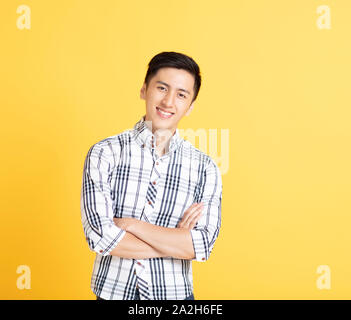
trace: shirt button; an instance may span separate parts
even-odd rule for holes
[[[156,181],[153,181],[154,186],[156,183]]]
[[[202,260],[203,261],[206,259],[203,257]]]
[[[151,201],[148,201],[148,204],[151,205]]]
[[[159,162],[156,162],[156,165],[159,165]]]
[[[141,147],[144,148],[145,146],[143,143]]]
[[[104,251],[102,250],[98,251],[101,253]]]

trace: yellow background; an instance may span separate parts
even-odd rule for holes
[[[351,179],[350,125],[351,23],[351,2],[347,0],[183,1],[71,1],[0,1],[0,60],[1,150],[0,299],[96,299],[89,287],[94,257],[85,240],[80,218],[80,192],[84,159],[90,146],[98,141],[131,128],[145,112],[145,104],[139,95],[149,60],[160,51],[178,51],[192,56],[201,68],[203,84],[192,114],[181,122],[179,128],[230,129],[230,168],[223,176],[222,228],[211,257],[206,263],[193,262],[195,299],[350,299],[351,277],[350,239]],[[31,30],[19,30],[16,25],[17,17],[16,9],[23,3],[31,8]],[[31,270],[31,289],[19,290],[16,285],[18,265],[28,265]],[[331,12],[331,30],[317,29],[318,5],[329,5]],[[317,289],[318,265],[329,265],[331,272],[331,289]]]

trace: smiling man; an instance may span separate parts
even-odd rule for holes
[[[96,254],[91,282],[91,288],[98,299],[119,300],[123,299],[190,300],[194,299],[192,269],[192,261],[206,261],[209,257],[219,233],[221,217],[222,182],[219,169],[211,158],[180,137],[177,125],[183,117],[189,115],[194,106],[201,84],[200,68],[192,58],[183,54],[174,52],[162,52],[151,59],[143,85],[139,96],[146,101],[146,113],[131,129],[97,142],[89,149],[84,165],[81,198],[81,216],[85,236],[89,246]]]

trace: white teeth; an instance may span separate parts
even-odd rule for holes
[[[160,112],[166,116],[172,115],[172,113],[168,113],[161,110],[162,109],[157,108]]]

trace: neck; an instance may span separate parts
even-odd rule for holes
[[[174,134],[175,134],[176,130],[175,129],[173,133],[172,131],[165,129],[167,130],[157,130],[154,132],[154,136],[156,140],[156,149],[158,153],[161,156],[167,152],[168,152],[169,148],[170,141]]]
[[[168,151],[169,144],[171,139],[174,135],[175,134],[177,129],[158,129],[153,127],[151,121],[152,120],[146,120],[146,114],[145,116],[144,114],[143,119],[146,123],[147,127],[151,130],[154,136],[156,141],[154,141],[154,143],[156,142],[156,148],[159,153],[164,154],[167,149]]]
[[[158,150],[163,152],[167,149],[168,151],[169,144],[171,139],[174,134],[175,133],[171,134],[168,130],[168,132],[164,133],[158,131],[154,133],[154,134],[156,141],[156,146]]]

